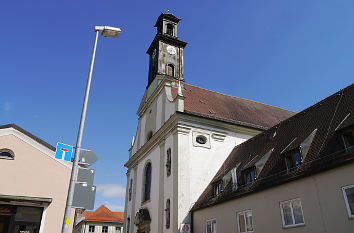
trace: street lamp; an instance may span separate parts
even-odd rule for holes
[[[62,233],[68,233],[68,228],[69,230],[71,212],[74,193],[74,190],[78,168],[79,153],[81,148],[82,137],[83,133],[86,114],[88,100],[91,82],[93,68],[94,64],[96,49],[97,45],[98,35],[100,33],[105,37],[111,37],[116,38],[120,35],[121,29],[107,26],[95,26],[95,30],[96,34],[94,44],[89,72],[84,100],[81,116],[78,134],[77,139],[74,159],[71,174],[68,193],[63,222],[62,229]]]

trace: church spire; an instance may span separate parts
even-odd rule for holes
[[[166,75],[178,80],[184,81],[184,75],[183,52],[184,48],[187,44],[186,42],[179,40],[177,34],[178,24],[180,19],[168,11],[165,13],[161,13],[156,22],[155,26],[157,29],[157,33],[148,50],[147,49],[147,53],[150,57],[149,66],[148,82],[148,86],[150,85],[157,75]]]

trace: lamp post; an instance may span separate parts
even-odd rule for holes
[[[107,26],[95,26],[95,32],[96,32],[91,62],[89,72],[84,100],[81,116],[79,128],[76,145],[75,154],[71,174],[68,192],[63,222],[62,229],[62,233],[67,233],[70,225],[70,220],[74,191],[75,184],[77,177],[78,163],[81,146],[83,132],[86,114],[88,100],[91,82],[93,68],[94,64],[96,49],[97,45],[98,35],[100,33],[105,37],[111,37],[116,38],[120,35],[121,29]]]

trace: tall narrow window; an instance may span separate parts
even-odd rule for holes
[[[211,219],[213,220],[207,220],[206,223],[206,233],[216,233],[216,219]]]
[[[169,35],[173,36],[173,32],[174,26],[171,24],[167,24],[167,28],[166,33]]]
[[[345,201],[346,207],[347,207],[348,215],[350,218],[354,218],[354,185],[350,185],[350,186],[343,187],[342,189]]]
[[[166,174],[168,178],[171,174],[171,148],[168,148],[167,152],[166,163]]]
[[[131,201],[132,191],[133,180],[131,179],[130,178],[129,192],[129,201]]]
[[[172,76],[174,76],[174,66],[172,64],[168,64],[167,67],[167,75]]]
[[[296,199],[292,200],[286,201],[280,203],[281,212],[283,223],[283,227],[290,227],[295,226],[304,225],[304,220],[302,208],[301,201],[300,199]]]
[[[237,213],[238,226],[239,230],[240,233],[251,232],[253,232],[253,224],[252,211],[250,210],[246,211],[244,211]]]
[[[170,227],[170,199],[167,199],[166,203],[166,207],[165,212],[166,210],[166,229],[169,229]]]
[[[150,200],[151,184],[151,163],[149,163],[146,165],[145,172],[145,177],[144,194],[144,201],[149,200]]]

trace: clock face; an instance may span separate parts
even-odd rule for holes
[[[172,46],[168,45],[170,46],[167,46],[167,52],[172,55],[176,54],[176,49]]]

